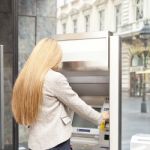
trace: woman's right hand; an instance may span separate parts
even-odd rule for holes
[[[100,132],[105,131],[106,131],[106,123],[110,122],[109,121],[109,112],[102,112],[101,118],[99,122],[99,130]]]

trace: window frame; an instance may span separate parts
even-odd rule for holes
[[[144,15],[144,1],[143,0],[134,0],[135,6],[135,20],[138,21],[138,20],[143,19]],[[137,2],[139,1],[139,3]]]
[[[66,34],[66,33],[67,29],[66,31],[67,24],[66,23],[62,23],[62,33],[65,34]]]
[[[115,5],[115,25],[116,31],[118,31],[118,27],[121,26],[121,4],[117,4],[119,5]]]
[[[76,19],[71,20],[73,21],[73,33],[77,33],[78,29],[78,20]]]
[[[100,31],[104,30],[105,26],[105,9],[102,9],[98,11],[99,19],[99,29]]]

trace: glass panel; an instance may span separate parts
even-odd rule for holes
[[[92,123],[88,121],[83,118],[82,118],[78,115],[75,113],[73,119],[73,121],[72,126],[75,127],[89,128],[97,128],[97,126]],[[97,111],[100,112],[101,109],[99,108],[93,108]]]
[[[145,52],[145,48],[143,42],[139,39],[135,39],[138,40],[134,42],[136,42],[140,41],[138,46],[140,47],[139,49],[136,45],[135,48],[132,44],[132,39],[129,37],[128,41],[130,41],[130,43],[128,43],[123,40],[122,49],[122,150],[134,150],[136,146],[138,148],[137,149],[141,150],[144,145],[146,150],[146,146],[148,146],[147,149],[149,149],[150,143],[150,86],[149,82],[150,84],[149,64],[149,59],[148,52],[147,52],[145,56],[142,54]],[[138,49],[140,50],[135,52],[137,53],[130,53],[129,50],[133,46],[135,50]],[[147,50],[148,51],[149,51],[148,47]]]

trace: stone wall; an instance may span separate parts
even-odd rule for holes
[[[122,39],[122,57],[121,55],[122,59],[121,57],[122,61],[122,71],[121,69],[122,73],[122,95],[124,96],[128,96],[126,97],[130,96],[130,61],[131,57],[129,51],[129,47]]]
[[[13,58],[12,60],[13,54],[13,41],[12,36],[13,38],[12,17],[12,10],[11,6],[12,6],[11,2],[13,2],[10,0],[0,0],[0,44],[4,45],[4,93],[5,91],[4,97],[4,101],[5,105],[4,109],[5,113],[4,119],[5,119],[4,123],[5,127],[4,134],[5,132],[5,144],[11,144],[12,142],[12,124],[11,105],[11,100],[12,82],[12,70]]]
[[[56,33],[56,0],[19,0],[19,14],[18,18],[19,28],[19,38],[18,36],[19,42],[19,68],[22,68],[22,66],[36,43],[42,38],[46,37],[50,37]]]
[[[50,37],[56,33],[56,0],[18,0],[18,41],[19,65],[19,69],[21,69],[24,63],[28,57],[32,50],[35,44],[42,38],[46,37]],[[5,136],[5,144],[12,144],[12,123],[11,102],[12,83],[12,79],[13,49],[13,34],[12,5],[12,1],[10,0],[0,0],[0,44],[4,45],[4,89],[5,95],[4,93],[5,109],[4,107],[5,113],[5,132],[4,130]],[[26,139],[25,136],[26,131],[25,129],[20,127],[20,142],[22,142]]]
[[[45,37],[49,37],[53,36],[56,32],[56,0],[18,0],[19,4],[18,5],[19,9],[18,20],[18,28],[19,26],[18,33],[18,44],[19,50],[18,48],[19,54],[19,69],[21,69],[25,61],[26,61],[34,46],[39,40]],[[19,129],[19,142],[22,143],[26,143],[27,137],[27,131],[24,127],[20,126]]]

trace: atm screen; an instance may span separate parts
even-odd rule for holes
[[[87,128],[97,128],[97,125],[95,125],[92,123],[82,118],[77,114],[75,112],[73,119],[73,124],[72,122],[73,127]],[[100,112],[101,110],[101,108],[93,108],[97,111]]]

